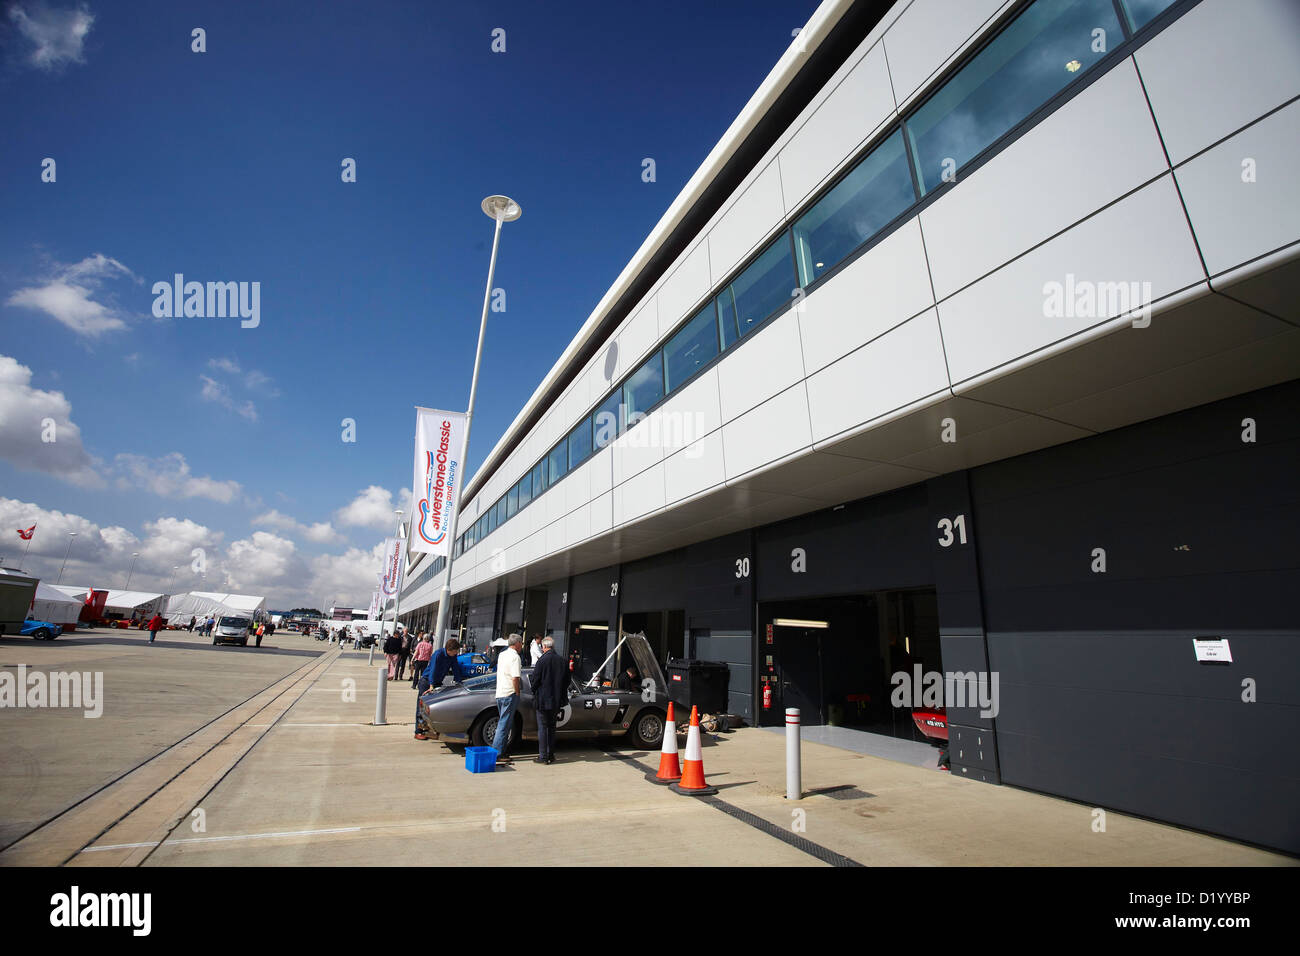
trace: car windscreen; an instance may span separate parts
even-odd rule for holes
[[[224,627],[247,627],[249,623],[247,619],[235,617],[222,617],[219,622],[219,626]]]
[[[473,689],[495,684],[496,678],[496,674],[487,674],[485,675],[478,675],[467,679],[462,682],[463,686]]]

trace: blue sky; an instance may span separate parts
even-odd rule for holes
[[[273,605],[368,602],[382,537],[409,490],[415,405],[463,409],[468,391],[493,225],[478,208],[482,196],[503,191],[520,202],[525,215],[504,230],[495,284],[506,290],[507,311],[490,317],[469,459],[471,470],[488,452],[623,267],[817,6],[812,0],[632,3],[39,3],[0,2],[0,334],[0,550],[7,565],[23,564],[16,528],[39,523],[26,568],[54,581],[72,531],[78,531],[63,582],[121,588],[134,551],[139,551],[132,587],[265,592]],[[242,329],[238,318],[154,318],[152,285],[177,273],[189,280],[260,282],[260,325]],[[341,182],[341,162],[356,159],[356,183]],[[341,441],[344,418],[356,420],[356,443]],[[206,53],[191,51],[195,27],[206,31]],[[641,181],[645,157],[655,159],[657,181]],[[505,53],[490,49],[496,28],[505,30]],[[55,182],[41,181],[46,157],[55,160]],[[195,547],[203,549],[206,572],[192,571]]]

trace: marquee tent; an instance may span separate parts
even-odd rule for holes
[[[176,625],[187,624],[191,615],[201,621],[208,616],[235,615],[252,617],[266,610],[265,597],[227,593],[193,591],[172,596],[167,606],[166,616],[170,624]]]
[[[71,631],[76,627],[84,601],[68,595],[52,586],[39,582],[30,615],[32,618],[62,625],[65,631]]]

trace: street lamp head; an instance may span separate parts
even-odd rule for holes
[[[522,215],[522,210],[518,203],[505,196],[499,195],[494,195],[486,198],[482,201],[481,206],[485,214],[490,218],[504,222],[511,222],[517,220]]]

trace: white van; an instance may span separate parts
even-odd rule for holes
[[[247,646],[252,620],[247,617],[224,615],[218,618],[213,629],[213,645],[225,643],[237,643],[243,646]]]

